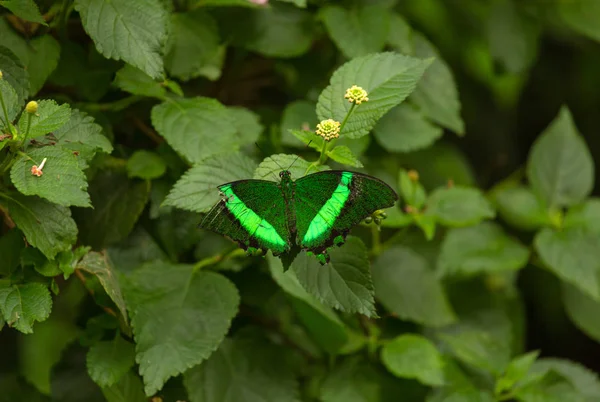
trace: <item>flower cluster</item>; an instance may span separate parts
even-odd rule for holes
[[[358,105],[369,100],[367,91],[357,85],[353,85],[352,87],[346,90],[345,98],[351,103],[354,103]]]
[[[31,174],[36,176],[38,177],[42,176],[43,172],[42,170],[46,162],[47,158],[44,158],[42,162],[39,166],[35,165],[31,168]]]
[[[317,123],[316,134],[322,137],[327,141],[330,141],[339,137],[340,127],[341,126],[340,122],[336,121],[332,119],[322,120],[318,125]]]

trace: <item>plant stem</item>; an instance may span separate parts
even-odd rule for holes
[[[202,269],[202,268],[216,264],[226,259],[234,258],[238,256],[243,256],[245,252],[241,248],[236,247],[226,252],[209,257],[203,259],[196,263],[193,268],[193,273],[195,273]]]
[[[5,120],[5,125],[6,129],[10,132],[9,125],[10,127],[9,116],[8,118],[8,113],[3,97],[2,91],[0,91],[0,102],[2,106],[4,116]]]
[[[26,112],[28,113],[27,122],[27,127],[25,132],[24,137],[21,143],[21,146],[23,146],[23,150],[26,151],[27,147],[27,142],[26,144],[27,138],[30,130],[32,115],[34,114]]]
[[[371,251],[372,255],[377,256],[381,254],[382,250],[380,229],[378,225],[372,223],[371,225],[372,239],[372,247]]]

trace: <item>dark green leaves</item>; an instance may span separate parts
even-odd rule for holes
[[[16,92],[19,102],[22,103],[27,97],[29,93],[29,76],[22,63],[16,55],[9,49],[3,46],[0,46],[0,71],[2,71],[3,77],[2,79],[8,82]]]
[[[550,207],[556,207],[569,206],[582,201],[591,192],[594,181],[594,163],[585,142],[575,127],[570,111],[564,106],[557,117],[537,140],[532,147],[527,166],[527,176],[532,187]]]
[[[341,67],[333,74],[329,86],[321,93],[317,106],[317,113],[319,120],[332,119],[342,122],[351,105],[344,97],[345,91],[353,85],[359,85],[368,92],[369,101],[359,106],[350,116],[340,135],[352,138],[359,138],[369,133],[379,119],[389,110],[400,103],[414,90],[416,85],[431,61],[417,59],[393,53],[381,53],[354,59]]]
[[[447,226],[463,226],[475,224],[486,218],[493,218],[495,213],[491,206],[478,189],[470,188],[452,187],[438,189],[431,194],[427,202],[427,214],[435,216],[437,222]]]
[[[89,375],[96,383],[102,387],[110,387],[120,380],[135,363],[135,352],[134,345],[124,340],[121,336],[117,336],[113,341],[102,341],[91,347],[87,355],[87,367]]]
[[[160,156],[152,152],[144,150],[138,150],[127,160],[127,169],[129,177],[136,177],[149,180],[161,177],[166,172],[166,164]]]
[[[9,326],[13,327],[24,333],[33,333],[33,325],[35,321],[43,321],[47,319],[50,313],[52,302],[48,289],[43,285],[39,283],[27,283],[29,284],[7,286],[0,283],[0,311]]]
[[[34,0],[4,0],[0,2],[0,6],[4,7],[8,9],[14,14],[19,17],[25,20],[39,23],[45,25],[47,25],[40,12],[37,5],[35,4]]]
[[[133,2],[125,0],[114,0],[107,2],[100,0],[76,0],[76,8],[80,13],[84,28],[93,40],[99,52],[106,57],[125,61],[142,70],[154,78],[161,78],[163,74],[163,63],[160,52],[166,38],[167,22],[167,17],[160,0],[144,0]]]
[[[236,288],[230,281],[218,274],[210,272],[193,272],[192,266],[155,263],[142,267],[127,278],[126,295],[131,317],[131,322],[136,342],[136,360],[140,367],[140,373],[144,379],[146,395],[151,395],[161,388],[167,379],[182,372],[206,359],[217,347],[224,337],[237,310],[239,298]]]

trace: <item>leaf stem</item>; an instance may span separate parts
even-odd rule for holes
[[[371,226],[372,238],[372,249],[371,251],[372,255],[377,256],[381,254],[382,250],[381,238],[380,227],[372,222]]]
[[[205,258],[196,263],[193,268],[193,275],[199,271],[204,268],[218,263],[224,260],[234,258],[240,256],[242,256],[246,253],[241,248],[235,247],[223,253],[214,255],[210,257]]]
[[[26,151],[27,147],[27,145],[26,141],[29,134],[31,123],[31,121],[33,113],[28,113],[27,111],[28,116],[27,117],[27,127],[22,141],[21,142],[21,146],[22,146],[24,151]]]

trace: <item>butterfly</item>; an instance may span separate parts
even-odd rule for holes
[[[314,173],[300,178],[294,181],[289,170],[281,170],[280,175],[280,182],[252,179],[235,181],[218,186],[221,199],[204,217],[199,227],[225,236],[235,241],[248,252],[271,250],[274,256],[289,254],[297,255],[300,250],[304,250],[315,255],[321,264],[329,263],[328,248],[342,245],[350,229],[379,209],[392,207],[399,198],[394,190],[384,182],[372,176],[350,171],[332,170]]]

